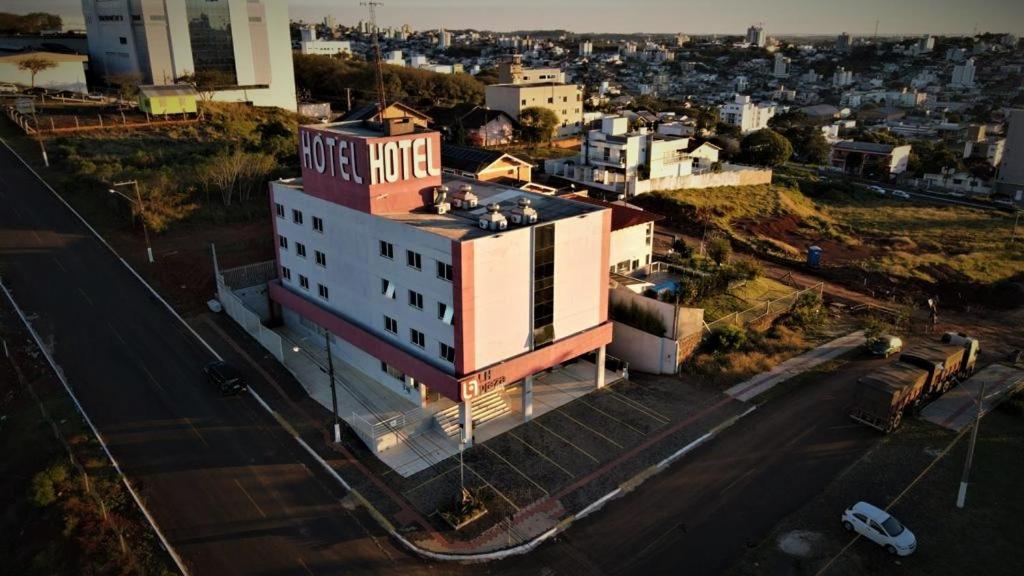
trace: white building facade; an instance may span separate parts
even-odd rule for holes
[[[186,75],[209,75],[216,78],[219,85],[213,96],[214,100],[244,102],[259,106],[274,106],[292,110],[297,108],[294,81],[287,3],[269,0],[82,0],[92,70],[106,77],[126,76],[136,78],[143,84],[167,85]]]
[[[775,104],[765,103],[755,104],[749,96],[737,94],[733,102],[722,105],[720,109],[720,117],[724,123],[739,127],[741,134],[745,134],[769,127],[767,122],[775,115],[776,109]]]

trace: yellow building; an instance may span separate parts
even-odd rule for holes
[[[555,137],[564,137],[577,134],[581,131],[582,117],[582,91],[578,85],[550,82],[523,84],[494,84],[486,87],[486,106],[491,109],[504,111],[518,121],[521,110],[531,107],[538,107],[550,109],[555,113],[559,121]]]
[[[197,92],[193,86],[181,84],[176,85],[145,85],[139,87],[138,104],[140,110],[152,115],[163,115],[197,113]]]

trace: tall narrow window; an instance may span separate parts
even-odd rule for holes
[[[390,259],[393,259],[394,253],[394,247],[391,243],[381,240],[379,243],[380,252],[380,256]]]
[[[550,343],[554,338],[553,322],[554,310],[554,268],[555,246],[555,231],[553,223],[534,228],[533,313],[533,339],[534,347],[539,347]]]
[[[294,209],[292,211],[293,222],[296,224],[303,224],[303,215],[301,211]]]
[[[318,232],[323,233],[324,227],[322,218],[314,216],[312,219],[312,226],[314,231]]]

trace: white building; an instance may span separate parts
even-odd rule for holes
[[[214,91],[214,100],[244,102],[259,106],[273,106],[296,110],[296,99],[287,6],[284,2],[265,0],[208,0],[201,2],[186,0],[81,0],[87,32],[91,70],[106,77],[125,76],[137,78],[140,84],[168,85],[187,75],[212,76],[222,87]]]
[[[743,92],[747,90],[749,82],[747,77],[743,75],[740,75],[735,78],[734,83],[736,92]]]
[[[832,79],[832,85],[835,87],[843,87],[851,85],[854,81],[853,72],[845,69],[844,67],[840,66],[834,71]]]
[[[534,375],[595,351],[594,388],[604,386],[605,347],[613,335],[607,315],[611,210],[606,208],[484,182],[454,179],[442,183],[440,134],[416,129],[400,120],[384,126],[359,121],[300,128],[301,179],[272,181],[270,188],[279,278],[268,285],[273,316],[295,332],[323,342],[326,331],[332,354],[382,394],[406,399],[408,408],[422,407],[433,412],[458,405],[456,426],[439,423],[449,435],[460,434],[469,445],[484,413],[475,414],[480,402],[504,404],[508,389],[521,391],[523,420],[533,417]]]
[[[915,46],[915,52],[918,54],[922,54],[931,52],[934,48],[935,42],[935,38],[930,35],[925,35],[920,38]]]
[[[776,53],[774,58],[773,75],[776,78],[785,78],[789,76],[790,72],[791,59],[780,53]]]
[[[588,57],[592,55],[593,51],[593,45],[591,41],[585,40],[579,44],[579,56],[584,57]]]
[[[725,104],[720,107],[720,115],[721,121],[727,124],[739,127],[742,135],[769,127],[767,122],[775,115],[776,109],[774,103],[765,103],[755,104],[748,95],[736,94],[734,102]]]
[[[439,30],[437,44],[440,49],[445,50],[452,46],[452,33],[442,28]]]
[[[746,34],[746,43],[752,46],[761,47],[765,47],[767,44],[767,36],[763,27],[759,25],[753,25],[748,28]]]
[[[352,54],[350,42],[346,41],[324,40],[317,39],[316,34],[316,28],[313,26],[304,26],[300,31],[300,53],[310,55],[323,55]]]
[[[975,84],[975,73],[976,71],[974,58],[969,58],[962,64],[955,65],[952,74],[950,86],[954,88],[973,88]]]

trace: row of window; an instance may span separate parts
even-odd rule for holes
[[[446,324],[450,325],[454,325],[454,308],[447,304],[439,301],[437,304],[437,318]],[[381,278],[381,293],[385,298],[392,299],[396,299],[397,287],[393,282],[385,278]],[[423,294],[410,289],[408,292],[408,305],[419,310],[423,310],[424,306],[424,299]]]
[[[438,260],[436,263],[436,276],[440,279],[451,282],[453,279],[453,268],[451,264]],[[418,270],[422,270],[422,255],[412,250],[406,250],[406,261],[408,267]],[[395,249],[393,244],[383,240],[379,240],[379,254],[382,257],[393,261]]]
[[[454,364],[455,360],[455,348],[443,342],[438,342],[438,357],[450,363]],[[409,328],[409,341],[415,346],[421,349],[426,349],[426,338],[424,333],[414,328]],[[399,325],[398,320],[384,314],[384,330],[396,337],[399,333]]]
[[[313,215],[312,220],[312,226],[313,230],[320,233],[324,233],[324,223],[322,218]],[[300,210],[292,209],[292,222],[299,225],[304,225],[304,215]],[[275,203],[275,211],[278,218],[284,219],[286,215],[286,211],[284,205],[280,203]]]
[[[329,299],[329,290],[327,286],[317,283],[318,296],[327,302]],[[299,274],[298,279],[299,286],[303,289],[308,291],[310,287],[309,279],[305,275]],[[282,266],[282,278],[291,282],[292,276],[291,270],[289,268]]]
[[[322,267],[326,268],[327,265],[326,254],[318,250],[314,250],[314,255],[316,264]],[[295,251],[296,255],[303,258],[307,257],[306,245],[300,242],[295,242]],[[279,234],[279,245],[281,249],[286,250],[289,248],[289,240],[284,236]]]

